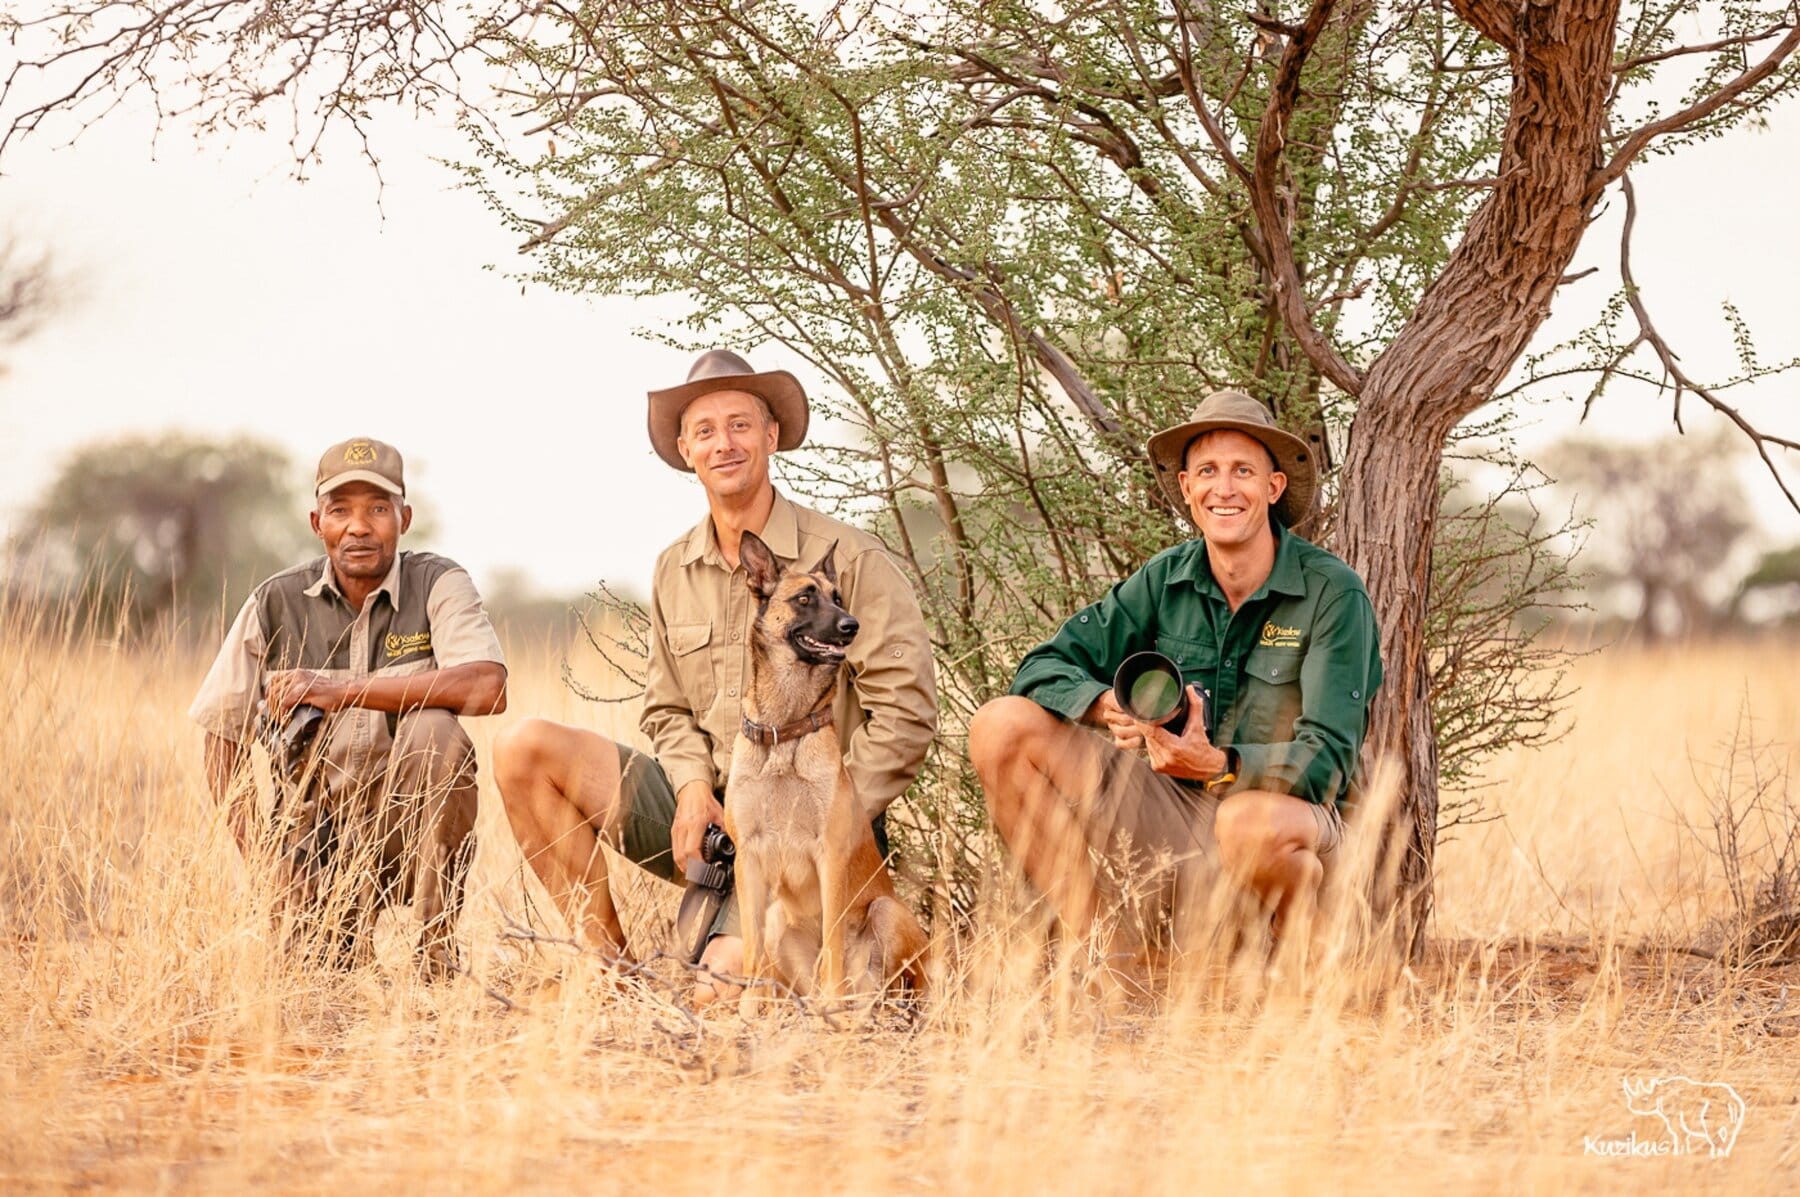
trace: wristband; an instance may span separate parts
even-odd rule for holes
[[[1237,781],[1239,758],[1234,748],[1228,747],[1224,749],[1226,759],[1224,770],[1219,774],[1203,783],[1208,792],[1217,792]]]

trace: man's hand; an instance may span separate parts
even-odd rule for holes
[[[265,682],[265,698],[270,709],[277,717],[284,716],[293,708],[304,703],[318,707],[327,712],[338,711],[348,704],[348,686],[313,670],[297,669],[270,672]]]
[[[1143,725],[1127,713],[1120,707],[1112,690],[1108,689],[1097,698],[1085,714],[1082,721],[1090,725],[1106,728],[1111,733],[1114,746],[1125,751],[1137,751],[1144,746]]]
[[[706,828],[711,825],[723,825],[724,811],[707,782],[697,780],[686,783],[677,795],[675,816],[671,830],[671,845],[677,866],[685,873],[689,862],[701,860],[701,848]]]
[[[1181,736],[1172,735],[1163,727],[1130,721],[1140,732],[1152,768],[1157,773],[1183,780],[1210,781],[1225,772],[1228,764],[1227,754],[1210,743],[1201,716],[1204,700],[1199,688],[1190,684],[1188,691],[1190,716]]]

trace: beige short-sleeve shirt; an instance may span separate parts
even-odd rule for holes
[[[871,819],[887,808],[917,776],[936,729],[935,678],[929,638],[913,588],[880,541],[868,533],[777,496],[767,524],[759,534],[783,564],[814,562],[836,541],[836,563],[845,606],[862,625],[848,652],[835,715],[837,726],[845,731],[845,762],[860,803]],[[719,790],[729,773],[731,752],[742,718],[742,695],[748,682],[750,630],[756,609],[742,566],[729,567],[720,553],[710,514],[660,556],[653,576],[651,653],[641,725],[674,790],[698,779]]]
[[[240,744],[252,735],[268,671],[307,668],[336,679],[399,676],[480,661],[505,664],[502,649],[471,577],[453,561],[432,553],[400,552],[385,579],[358,610],[353,610],[335,580],[328,558],[322,556],[270,578],[257,588],[239,611],[189,709],[189,717],[209,732]],[[384,766],[393,742],[387,713],[351,707],[332,716],[327,775],[360,780]]]

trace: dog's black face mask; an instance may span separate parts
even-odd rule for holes
[[[786,601],[794,612],[786,636],[800,660],[815,665],[836,665],[845,659],[846,651],[858,632],[859,622],[841,606],[841,598],[835,586],[821,586],[825,579],[817,574],[806,576],[807,585],[790,595],[779,596],[775,601]]]
[[[740,552],[749,585],[759,601],[758,625],[773,638],[785,640],[800,661],[813,666],[835,666],[843,662],[860,625],[843,607],[835,565],[835,543],[829,547],[810,570],[784,570],[764,543],[751,532],[742,536]]]

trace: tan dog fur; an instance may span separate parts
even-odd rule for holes
[[[798,993],[877,995],[902,980],[916,993],[924,990],[927,937],[911,911],[899,900],[844,765],[838,727],[830,724],[765,746],[740,732],[735,741],[724,824],[736,847],[735,873],[747,977],[774,977]],[[839,664],[805,660],[792,637],[799,627],[822,628],[846,614],[839,603],[833,545],[811,570],[784,570],[755,534],[745,533],[740,552],[759,610],[752,629],[750,681],[743,708],[747,720],[782,728],[817,712],[830,713],[837,692]]]

